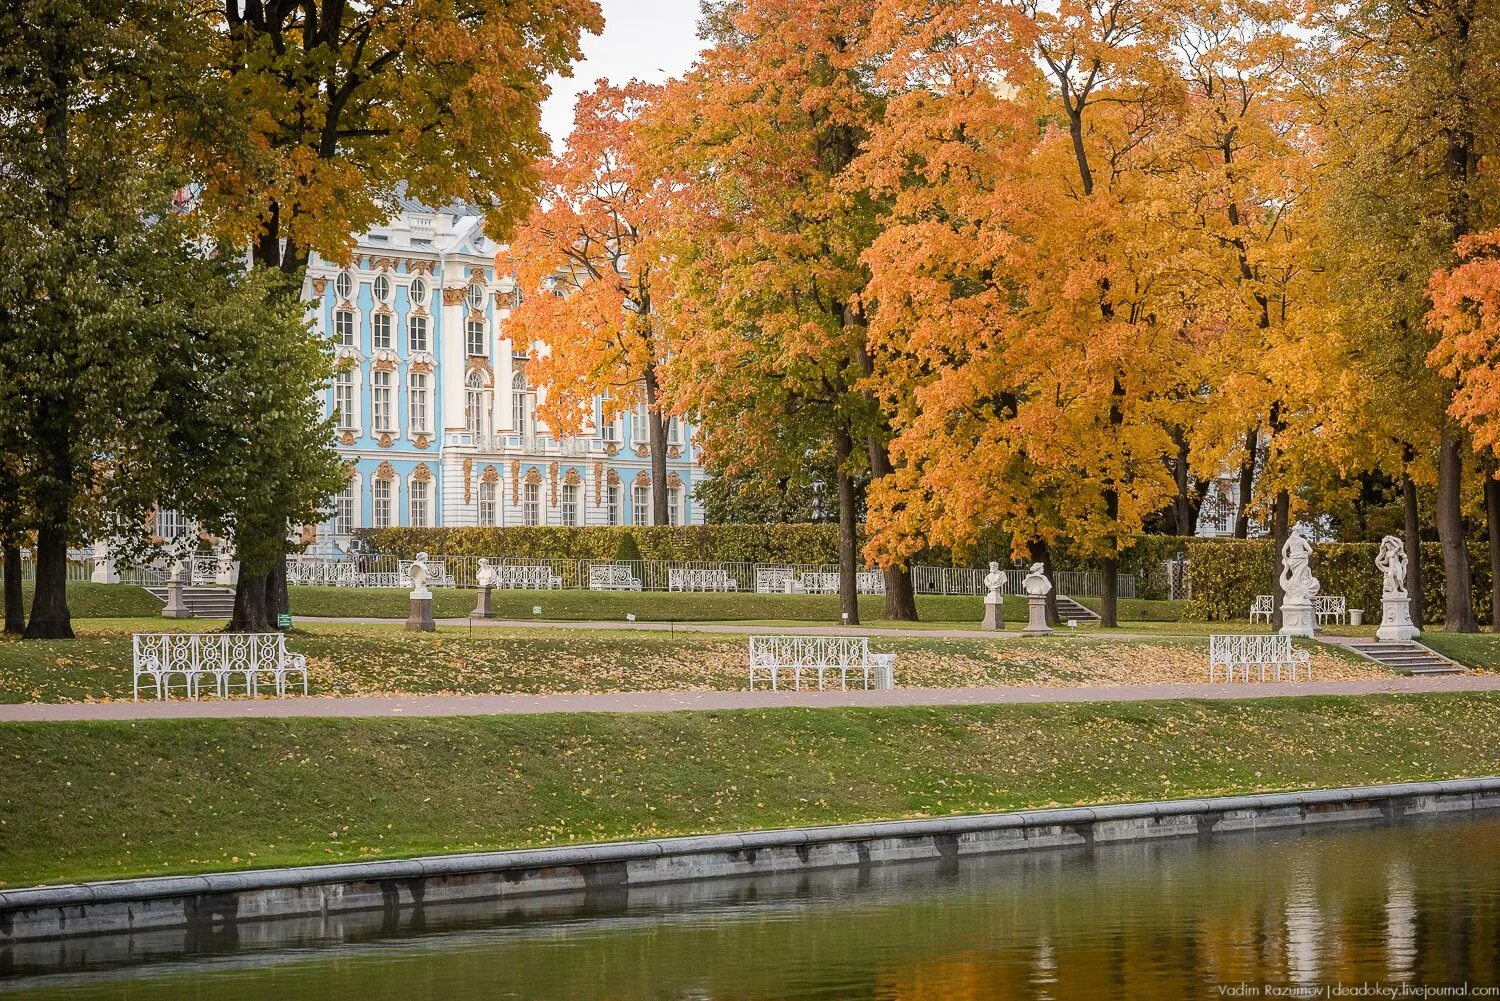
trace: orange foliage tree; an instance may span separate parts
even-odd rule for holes
[[[652,486],[652,522],[668,524],[666,483],[667,437],[663,408],[662,367],[669,356],[670,340],[654,299],[658,263],[644,245],[657,230],[665,182],[644,176],[636,163],[634,133],[638,117],[658,97],[660,88],[637,81],[614,87],[602,81],[578,99],[573,130],[563,153],[543,163],[541,199],[508,251],[522,289],[532,293],[512,313],[509,321],[518,342],[541,343],[527,369],[533,384],[546,390],[540,413],[549,425],[565,434],[581,433],[595,395],[604,397],[603,422],[640,402],[646,403]]]

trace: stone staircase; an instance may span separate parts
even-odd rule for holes
[[[1099,620],[1099,615],[1084,605],[1072,598],[1058,593],[1057,598],[1057,608],[1059,620],[1063,622],[1073,621],[1086,622],[1094,622]]]
[[[1438,675],[1467,673],[1463,667],[1423,645],[1413,641],[1379,641],[1372,638],[1354,638],[1320,637],[1326,641],[1335,643],[1396,672],[1409,675]]]
[[[206,618],[228,618],[232,615],[235,593],[232,589],[202,586],[185,586],[184,591],[184,603],[193,613],[195,617]],[[165,606],[167,599],[167,586],[145,586],[146,591],[158,599]]]

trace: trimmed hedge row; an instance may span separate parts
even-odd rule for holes
[[[1187,540],[1186,547],[1192,596],[1183,617],[1207,622],[1246,618],[1254,597],[1271,591],[1275,551],[1271,540],[1226,540]],[[1321,586],[1321,594],[1346,596],[1349,608],[1363,608],[1367,622],[1378,621],[1383,581],[1374,564],[1378,543],[1315,543],[1311,567]],[[1421,545],[1425,615],[1430,622],[1440,620],[1446,596],[1441,544],[1430,542]],[[1486,620],[1490,611],[1490,570],[1487,546],[1471,543],[1469,549],[1476,616]]]
[[[838,528],[836,524],[809,524],[591,527],[409,528],[362,530],[355,534],[373,550],[409,558],[420,551],[443,555],[588,560],[632,559],[737,562],[831,564],[838,562]]]

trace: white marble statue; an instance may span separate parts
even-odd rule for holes
[[[1052,589],[1052,584],[1045,574],[1043,562],[1032,563],[1028,574],[1022,582],[1022,588],[1028,596],[1039,597],[1047,595]]]
[[[476,574],[476,583],[479,588],[494,588],[498,582],[498,574],[496,569],[487,558],[480,558]]]
[[[429,599],[433,596],[426,584],[429,574],[428,560],[430,556],[425,552],[419,552],[408,568],[408,574],[412,589],[409,597],[416,599]]]
[[[1284,597],[1283,604],[1300,605],[1311,605],[1320,588],[1320,583],[1312,574],[1309,564],[1313,545],[1301,531],[1293,530],[1282,547],[1282,569],[1280,581]]]
[[[1408,594],[1405,582],[1408,568],[1408,563],[1403,541],[1398,536],[1386,535],[1380,543],[1375,562],[1376,568],[1383,573],[1383,598],[1406,598]]]
[[[991,561],[989,565],[989,570],[983,579],[983,583],[986,589],[986,601],[993,602],[1000,602],[1006,580],[1006,576],[1000,569],[999,563]]]

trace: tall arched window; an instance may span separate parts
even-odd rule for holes
[[[408,395],[409,411],[408,429],[411,434],[425,434],[431,432],[430,419],[431,402],[428,373],[422,372],[412,372],[410,378]]]
[[[516,371],[512,379],[512,424],[515,431],[521,434],[530,434],[534,429],[533,398],[530,392],[524,372]]]
[[[377,477],[372,482],[372,504],[373,526],[378,529],[392,527],[394,523],[393,515],[394,501],[394,481],[384,477]]]
[[[481,527],[491,527],[499,525],[499,483],[492,480],[483,480],[479,483],[478,494],[478,522]]]
[[[471,434],[480,435],[485,433],[485,390],[483,374],[477,369],[469,372],[466,378],[465,405],[466,428]]]
[[[392,432],[396,431],[394,405],[394,373],[385,369],[378,369],[372,373],[372,426],[376,432]]]
[[[388,312],[377,312],[371,317],[372,331],[372,347],[377,350],[384,349],[388,350],[394,347],[392,331],[393,327],[393,316]]]
[[[466,320],[465,333],[466,355],[471,356],[483,357],[487,354],[486,346],[485,327],[483,318],[476,314]]]
[[[567,526],[576,526],[580,524],[580,516],[582,487],[577,484],[565,484],[561,490],[560,516],[562,525]]]
[[[650,485],[643,477],[635,481],[632,488],[632,523],[636,525],[650,525],[651,506]]]
[[[523,523],[528,526],[535,526],[541,524],[541,484],[533,482],[527,482],[523,488]]]
[[[411,314],[408,319],[409,351],[414,352],[424,352],[429,350],[427,317],[425,315]]]
[[[333,382],[333,397],[334,419],[336,427],[352,429],[356,427],[355,394],[355,380],[353,371],[346,367],[336,371]]]

